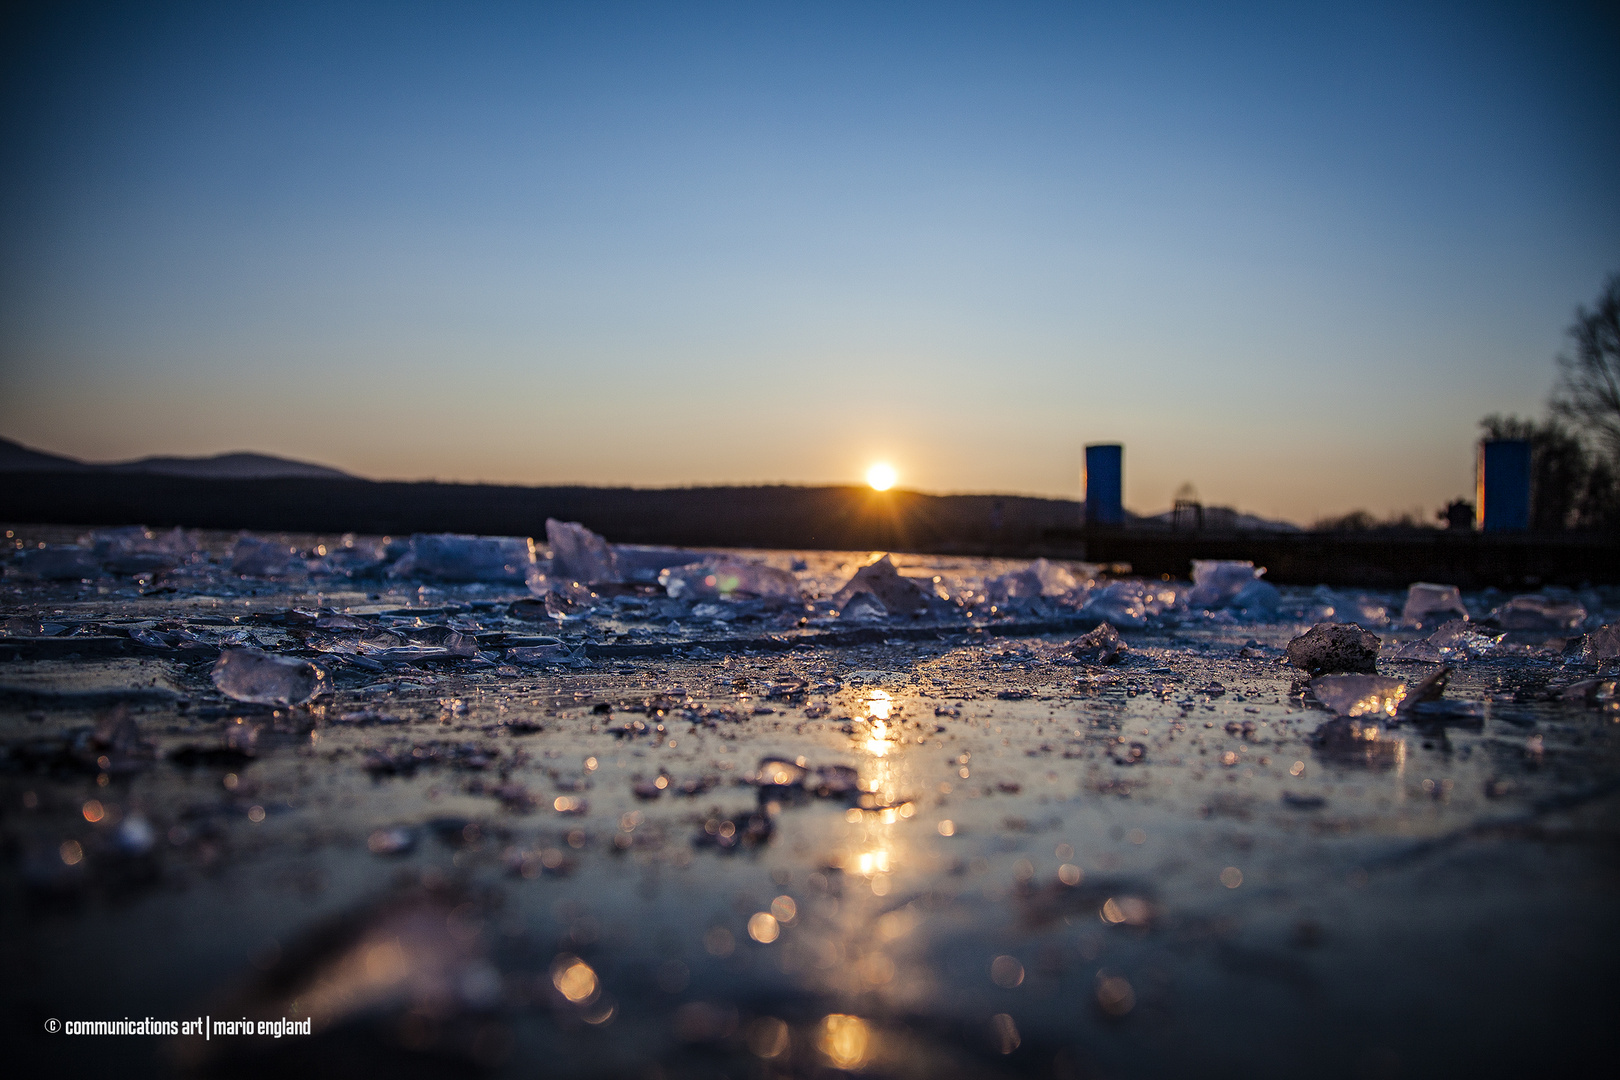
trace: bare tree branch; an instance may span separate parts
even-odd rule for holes
[[[1598,442],[1615,462],[1620,462],[1620,273],[1610,276],[1594,308],[1578,307],[1575,320],[1568,332],[1575,346],[1573,354],[1559,356],[1560,378],[1551,402],[1553,412],[1569,421]]]

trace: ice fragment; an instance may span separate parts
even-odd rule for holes
[[[877,598],[889,613],[904,616],[910,615],[927,605],[928,593],[919,583],[900,574],[888,555],[884,554],[858,569],[848,582],[833,597],[831,602],[841,607],[848,604],[851,598],[858,593],[867,593]]]
[[[211,680],[219,690],[234,700],[257,704],[285,706],[302,704],[331,689],[326,674],[321,668],[301,659],[271,655],[255,649],[229,649],[222,652],[212,671]]]
[[[727,557],[690,566],[670,569],[660,574],[659,581],[671,598],[691,600],[733,599],[755,598],[780,601],[794,601],[803,598],[797,578],[790,572],[760,564]]]
[[[1313,679],[1310,684],[1311,691],[1323,705],[1342,716],[1354,718],[1364,716],[1395,716],[1408,691],[1404,680],[1386,676],[1355,674],[1351,675],[1325,675]]]
[[[1319,623],[1304,634],[1290,640],[1286,651],[1289,663],[1314,675],[1332,672],[1352,672],[1375,673],[1379,642],[1378,637],[1357,625],[1344,623]]]
[[[1194,608],[1213,609],[1227,607],[1252,582],[1265,572],[1264,568],[1255,568],[1251,561],[1193,560],[1193,587],[1187,598],[1189,606]]]
[[[18,552],[9,572],[48,581],[77,580],[98,577],[101,573],[100,565],[89,550],[73,545],[63,545]]]
[[[604,538],[577,522],[564,522],[548,518],[546,524],[547,542],[552,552],[553,572],[558,576],[587,584],[617,582],[621,580],[614,551]]]
[[[1452,616],[1466,621],[1469,617],[1456,586],[1419,582],[1410,585],[1401,620],[1413,626],[1434,625]]]
[[[230,564],[232,573],[244,577],[276,578],[292,576],[302,573],[306,570],[305,564],[289,546],[270,542],[243,533],[236,541],[231,551]]]
[[[1552,598],[1542,595],[1522,595],[1514,597],[1494,612],[1494,617],[1503,629],[1509,631],[1529,631],[1552,634],[1567,633],[1576,629],[1585,621],[1587,613],[1584,607],[1574,601]]]
[[[452,582],[526,582],[535,561],[533,540],[520,537],[488,537],[458,534],[419,534],[411,536],[407,553],[391,569],[392,576],[424,578]]]

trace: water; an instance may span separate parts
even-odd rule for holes
[[[904,1076],[1406,1075],[1543,1070],[1607,1046],[1618,946],[1612,923],[1620,707],[1607,661],[1577,635],[1619,615],[1613,592],[1584,594],[1587,625],[1527,642],[1484,625],[1437,703],[1337,720],[1284,651],[1327,602],[1312,590],[1280,588],[1275,618],[1187,608],[1187,582],[1100,582],[1081,564],[1035,570],[1021,561],[895,555],[870,592],[911,602],[849,622],[838,597],[871,553],[723,553],[793,575],[804,600],[672,596],[653,583],[604,583],[561,620],[522,581],[426,582],[334,567],[337,552],[386,550],[381,539],[264,536],[315,566],[305,578],[245,580],[229,571],[230,536],[205,534],[160,552],[171,566],[64,583],[7,575],[0,654],[4,874],[7,1046],[61,1071],[351,1074],[360,1065],[421,1075]],[[327,668],[333,688],[300,707],[229,699],[209,678],[220,656],[251,649]],[[313,1019],[309,1037],[51,1038],[45,1019]],[[1397,655],[1432,632],[1384,621],[1378,675],[1413,687],[1437,666]],[[1104,595],[1132,612],[1121,639],[1079,646]],[[1397,611],[1401,595],[1337,590],[1338,606]],[[1509,598],[1460,597],[1479,617]],[[15,538],[72,542],[69,532]]]

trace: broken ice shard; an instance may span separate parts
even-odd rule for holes
[[[77,546],[65,545],[19,551],[9,572],[48,581],[78,580],[97,577],[101,574],[101,567],[89,550]]]
[[[672,568],[660,574],[659,581],[671,598],[693,600],[754,598],[781,601],[795,601],[803,598],[797,578],[790,572],[759,564],[732,558],[723,558],[686,567]]]
[[[578,522],[563,522],[548,518],[546,522],[547,544],[551,548],[553,575],[586,584],[616,582],[620,580],[615,553],[605,539]]]
[[[928,594],[918,582],[900,575],[889,556],[885,553],[860,568],[831,600],[842,609],[857,593],[866,593],[875,597],[889,613],[908,616],[927,605]]]
[[[657,582],[659,575],[663,570],[690,565],[719,558],[714,553],[635,545],[616,545],[612,546],[615,569],[621,581],[639,584],[652,584]]]
[[[1502,635],[1489,635],[1463,619],[1453,619],[1443,624],[1425,639],[1424,643],[1436,649],[1440,659],[1455,658],[1472,659],[1487,655],[1496,649],[1502,639]]]
[[[870,593],[863,592],[855,594],[843,608],[839,614],[840,621],[863,622],[874,622],[886,619],[889,613],[880,600]]]
[[[1333,672],[1358,672],[1372,674],[1376,672],[1376,661],[1380,645],[1378,637],[1355,624],[1320,623],[1289,642],[1286,651],[1289,663],[1315,675]]]
[[[1135,628],[1144,627],[1149,609],[1148,603],[1152,596],[1151,588],[1139,581],[1114,581],[1093,593],[1082,608],[1082,613],[1100,618],[1111,624]]]
[[[1493,616],[1505,631],[1531,631],[1551,634],[1568,633],[1577,629],[1588,617],[1585,608],[1573,600],[1554,598],[1543,595],[1523,595],[1514,597],[1495,611]]]
[[[138,525],[93,531],[89,537],[96,556],[107,569],[115,573],[132,575],[165,571],[185,562],[194,554],[200,552],[200,544],[195,536],[178,527],[166,533],[157,533]]]
[[[1401,620],[1409,624],[1420,626],[1437,624],[1452,618],[1467,620],[1469,616],[1456,586],[1420,582],[1410,585]]]
[[[565,663],[573,659],[573,654],[567,645],[559,639],[552,639],[546,643],[512,648],[507,650],[506,657],[510,662],[528,664]]]
[[[1084,660],[1108,665],[1117,663],[1125,646],[1115,628],[1106,622],[1074,641],[1072,652],[1075,657]]]
[[[1352,675],[1325,675],[1312,680],[1309,687],[1320,703],[1344,717],[1379,716],[1394,717],[1408,692],[1404,680],[1384,676],[1356,674]]]
[[[1583,658],[1589,662],[1598,662],[1620,658],[1620,625],[1607,625],[1585,636],[1583,647]]]
[[[1252,561],[1192,560],[1194,585],[1187,598],[1189,605],[1194,608],[1213,609],[1229,606],[1245,588],[1266,572],[1264,568],[1256,569]]]
[[[211,679],[219,690],[234,700],[256,704],[286,706],[302,704],[331,689],[326,674],[321,668],[301,659],[276,656],[254,649],[228,649],[222,652],[212,670]]]
[[[456,534],[418,534],[412,536],[407,553],[394,566],[391,572],[394,576],[425,578],[449,582],[525,582],[535,561],[533,540],[521,537],[491,537]]]
[[[1270,583],[1257,578],[1244,585],[1232,599],[1228,606],[1254,619],[1268,619],[1275,615],[1281,600],[1281,595],[1278,589]]]
[[[298,575],[306,571],[306,567],[302,559],[298,558],[296,551],[287,545],[274,543],[242,533],[233,545],[230,558],[231,572],[240,576],[266,578],[280,578]]]

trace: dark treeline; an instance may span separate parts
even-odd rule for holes
[[[1082,512],[1078,502],[1012,496],[928,495],[904,491],[876,492],[864,487],[729,487],[666,489],[507,486],[308,479],[216,480],[93,472],[15,472],[0,474],[0,517],[7,521],[86,525],[144,524],[148,526],[389,535],[430,532],[544,536],[547,517],[580,522],[616,542],[706,547],[720,546],[991,553],[1023,550],[1051,529],[1077,526]]]

